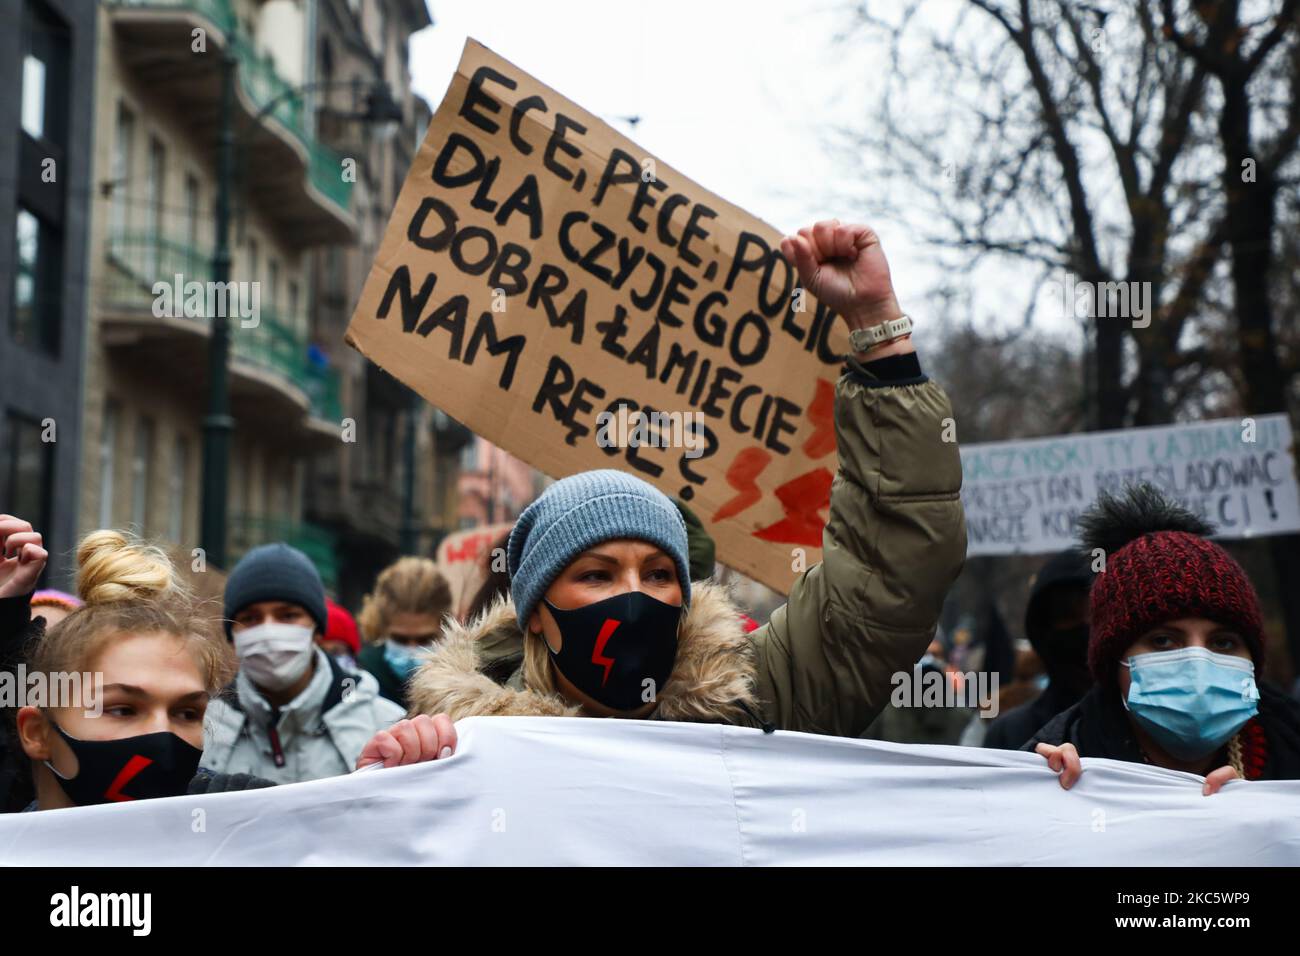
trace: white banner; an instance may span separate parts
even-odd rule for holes
[[[1300,782],[1232,782],[1212,798],[1201,796],[1201,777],[1135,764],[1086,759],[1082,779],[1064,792],[1042,758],[1032,754],[943,746],[915,746],[708,725],[566,718],[474,718],[459,723],[460,750],[447,760],[253,791],[0,816],[0,862],[9,865],[916,865],[1300,865]]]
[[[1300,532],[1300,503],[1291,428],[1286,415],[1275,415],[1062,436],[1030,440],[973,444],[962,447],[963,477],[962,499],[968,524],[968,555],[1056,552],[1076,543],[1078,515],[1090,506],[1100,491],[1118,492],[1126,483],[1150,482],[1217,527],[1220,538],[1239,538]]]

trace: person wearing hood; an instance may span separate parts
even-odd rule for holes
[[[404,717],[404,709],[383,697],[373,676],[348,670],[320,646],[329,628],[324,587],[314,566],[304,553],[284,543],[273,543],[252,549],[232,568],[224,593],[225,634],[234,647],[240,666],[232,686],[208,707],[203,765],[215,771],[247,773],[279,783],[297,782],[351,772],[369,739]]]
[[[1206,539],[1214,528],[1147,485],[1128,487],[1120,497],[1104,494],[1080,520],[1085,550],[1100,549],[1106,560],[1090,591],[1091,625],[1087,659],[1096,684],[1078,703],[1052,719],[1022,748],[1042,754],[1067,790],[1080,777],[1082,756],[1145,763],[1204,776],[1203,793],[1214,794],[1227,780],[1300,780],[1300,704],[1258,680],[1266,654],[1259,599],[1243,568],[1220,546]]]
[[[890,698],[892,674],[910,670],[931,641],[944,595],[962,566],[966,548],[957,445],[943,438],[952,411],[943,390],[923,375],[891,286],[879,240],[870,228],[828,221],[782,240],[782,251],[819,302],[845,318],[855,350],[836,386],[834,411],[840,467],[830,492],[829,517],[822,533],[823,560],[795,578],[786,604],[750,635],[722,585],[691,581],[687,524],[670,498],[640,478],[607,468],[575,474],[554,483],[520,515],[509,538],[507,557],[511,593],[470,624],[452,624],[408,685],[413,712],[460,718],[477,715],[533,715],[609,717],[724,723],[846,736],[860,735]],[[503,686],[482,672],[481,647],[523,633],[523,664]]]
[[[1025,615],[1025,632],[1034,651],[1043,662],[1048,682],[1046,688],[1033,700],[1011,709],[994,719],[989,726],[982,745],[989,748],[1017,750],[1054,716],[1075,704],[1093,684],[1087,661],[1089,605],[1088,594],[1093,576],[1085,556],[1076,549],[1068,549],[1052,556],[1035,577]]]

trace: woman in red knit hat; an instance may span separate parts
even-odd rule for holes
[[[1096,575],[1090,592],[1091,618],[1089,665],[1097,684],[1080,702],[1049,721],[1024,748],[1045,756],[1067,790],[1080,777],[1080,756],[1141,762],[1207,777],[1202,791],[1209,796],[1230,779],[1300,779],[1300,704],[1255,680],[1264,660],[1264,638],[1258,598],[1243,569],[1224,549],[1205,539],[1214,529],[1148,485],[1138,485],[1118,497],[1103,494],[1080,522],[1085,550],[1105,557],[1104,570]]]

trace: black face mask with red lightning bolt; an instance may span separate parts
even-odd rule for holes
[[[632,591],[571,610],[562,610],[545,601],[555,619],[562,638],[560,653],[550,652],[558,671],[577,688],[593,699],[614,710],[633,710],[657,698],[671,674],[677,651],[677,631],[683,607],[662,602],[640,591]]]
[[[49,762],[45,762],[69,798],[79,806],[183,795],[197,770],[202,752],[174,733],[160,732],[112,740],[94,741],[73,738],[54,723],[55,728],[78,760],[78,771],[74,777],[63,777]]]

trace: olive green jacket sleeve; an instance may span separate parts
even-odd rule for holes
[[[951,428],[944,428],[952,413],[945,391],[928,379],[916,384],[887,385],[861,373],[843,375],[837,384],[834,413],[840,466],[832,487],[828,522],[823,531],[823,561],[805,571],[793,586],[788,599],[753,636],[758,657],[757,688],[766,721],[782,729],[841,736],[860,736],[889,700],[894,673],[910,670],[932,640],[945,594],[962,567],[966,550],[966,529],[960,497],[961,462]]]

